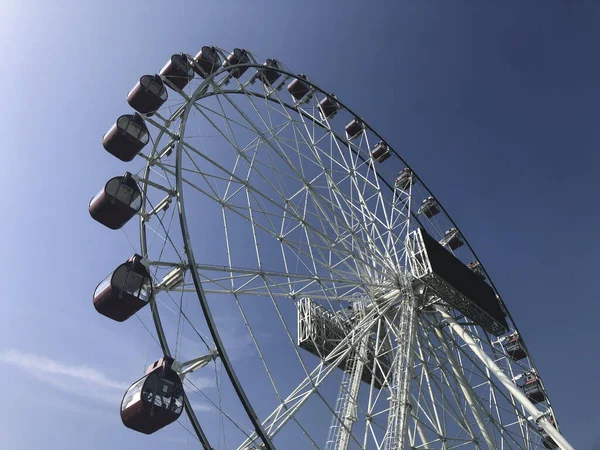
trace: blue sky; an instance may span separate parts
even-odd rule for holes
[[[404,156],[459,224],[496,283],[535,358],[566,436],[577,449],[600,448],[600,417],[597,412],[597,306],[594,282],[598,268],[597,208],[600,132],[600,63],[596,56],[600,33],[600,8],[594,2],[482,1],[317,2],[177,2],[177,7],[158,1],[53,2],[4,0],[0,6],[0,80],[4,88],[0,118],[3,146],[0,176],[3,210],[0,222],[2,299],[0,326],[0,384],[6,388],[0,420],[0,444],[8,450],[27,450],[35,448],[104,449],[159,444],[121,427],[117,407],[122,391],[142,373],[148,341],[139,322],[123,328],[98,317],[90,303],[94,286],[131,251],[125,234],[101,229],[88,216],[86,205],[105,179],[123,172],[123,165],[103,151],[99,140],[117,116],[128,110],[124,97],[142,73],[156,73],[173,52],[195,53],[203,45],[249,48],[258,55],[281,59],[293,70],[307,74],[326,91],[332,92],[365,118]],[[162,435],[161,439],[181,439],[175,431]]]

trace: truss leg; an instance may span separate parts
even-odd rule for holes
[[[506,375],[494,361],[479,347],[475,341],[454,319],[444,308],[438,305],[433,305],[436,309],[448,323],[451,328],[469,347],[482,362],[497,378],[513,396],[528,412],[540,427],[542,427],[562,450],[575,450],[550,422],[542,412],[538,410],[535,406],[525,395]]]
[[[368,334],[359,344],[356,355],[349,358],[340,389],[336,409],[337,417],[333,418],[330,430],[330,436],[326,445],[325,450],[347,450],[349,446],[353,424],[357,421],[357,412],[358,396],[363,373],[364,365],[367,355],[367,346]]]
[[[388,321],[388,326],[395,331],[396,345],[396,351],[393,365],[390,406],[385,442],[385,450],[404,450],[410,448],[408,440],[408,425],[412,410],[410,389],[413,365],[415,333],[416,309],[416,300],[409,281],[404,281],[404,286],[401,293],[401,299],[396,316]]]

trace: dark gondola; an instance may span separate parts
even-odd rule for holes
[[[121,403],[121,418],[124,425],[133,430],[146,434],[152,434],[177,420],[181,415],[183,410],[184,392],[182,382],[178,374],[172,369],[173,359],[165,356],[148,368],[146,375],[132,385],[126,392]]]
[[[485,279],[485,273],[484,275],[483,269],[481,265],[478,261],[474,261],[470,263],[469,263],[467,267],[476,274],[481,277]]]
[[[430,196],[424,200],[421,205],[417,213],[420,214],[424,214],[427,218],[431,218],[438,214],[440,211],[439,207],[435,199],[431,196]]]
[[[553,450],[559,449],[558,445],[556,443],[543,428],[539,427],[537,432],[539,432],[541,437],[542,443],[546,449]],[[554,419],[552,415],[551,414],[548,418],[548,419],[551,425],[556,429],[556,425]]]
[[[93,300],[94,306],[99,313],[116,321],[121,322],[126,320],[142,308],[149,302],[152,292],[152,286],[150,274],[145,266],[141,262],[142,257],[136,254],[127,261],[121,265],[97,286],[95,290]]]
[[[179,90],[183,90],[188,83],[194,78],[194,72],[186,55],[183,53],[172,55],[172,56],[159,73],[163,77]]]
[[[310,86],[303,81],[307,79],[306,75],[300,73],[297,77],[288,84],[287,89],[288,91],[296,101],[300,100],[304,97],[310,92]]]
[[[103,147],[110,153],[122,161],[126,162],[130,162],[149,141],[149,132],[142,117],[137,112],[132,115],[130,114],[120,116],[115,123],[104,136],[102,140]]]
[[[401,188],[399,189],[405,190],[411,185],[412,181],[412,171],[408,168],[404,168],[399,174],[396,179],[395,182],[396,187]]]
[[[333,96],[328,96],[324,98],[319,102],[319,108],[324,118],[327,119],[333,118],[337,112],[340,108],[339,104]]]
[[[243,49],[235,48],[228,56],[223,63],[224,68],[231,66],[248,64],[250,61],[250,56],[247,50]],[[235,78],[239,78],[246,72],[249,67],[238,67],[230,70],[231,75]]]
[[[345,130],[347,134],[349,139],[353,139],[359,136],[364,129],[365,129],[365,125],[363,121],[355,116],[345,127]]]
[[[527,374],[525,382],[522,386],[522,389],[524,393],[531,402],[535,404],[539,403],[545,400],[545,395],[540,382],[538,378],[533,374]]]
[[[515,361],[519,361],[527,356],[526,352],[522,343],[520,337],[517,333],[513,333],[507,340],[503,345],[505,351],[509,357]]]
[[[156,74],[156,75],[143,75],[127,96],[127,101],[130,106],[141,114],[151,114],[155,112],[164,104],[168,97],[167,90],[160,76]]]
[[[142,203],[142,198],[140,189],[130,173],[126,172],[124,176],[120,176],[110,179],[100,191],[90,202],[88,210],[90,214],[95,220],[109,228],[115,230],[119,229],[132,218],[140,210]]]
[[[460,234],[456,228],[452,228],[447,230],[445,234],[440,243],[443,245],[447,245],[451,250],[455,250],[460,247],[464,244],[463,240],[461,238]]]
[[[372,160],[381,163],[388,159],[391,155],[391,151],[388,145],[381,141],[374,147],[371,153]]]
[[[267,59],[263,65],[265,68],[258,69],[258,76],[263,84],[268,85],[272,85],[282,76],[278,69],[281,69],[281,67],[277,60],[273,59]]]
[[[194,60],[193,69],[198,75],[204,78],[211,75],[218,70],[221,65],[221,59],[217,50],[215,47],[207,46],[203,46],[199,53],[195,56]]]
[[[555,442],[547,433],[546,431],[541,428],[539,428],[539,432],[541,436],[542,440],[542,443],[546,449],[552,450],[556,450],[560,448],[558,446]]]

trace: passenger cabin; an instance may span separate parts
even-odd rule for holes
[[[142,308],[149,302],[152,292],[151,278],[147,268],[141,263],[142,257],[136,254],[122,264],[96,287],[93,298],[93,303],[95,308],[99,313],[116,321],[121,322],[126,320]]]
[[[249,64],[250,62],[250,55],[248,51],[244,49],[235,48],[228,56],[223,63],[224,68],[231,66]],[[237,79],[239,78],[247,71],[248,67],[238,67],[234,69],[230,69],[230,72],[233,77]]]
[[[302,80],[307,80],[306,75],[300,73],[297,77],[288,84],[287,89],[288,91],[296,101],[300,100],[304,97],[310,92],[310,86]]]
[[[203,78],[211,75],[218,70],[221,65],[221,59],[217,50],[214,46],[203,46],[199,53],[195,57],[192,66],[194,71]]]
[[[172,55],[172,56],[159,73],[160,75],[178,89],[183,90],[194,76],[194,72],[186,55],[183,53]]]
[[[558,445],[555,442],[548,434],[543,428],[539,428],[539,430],[538,430],[540,434],[542,443],[546,449],[553,450],[559,449]]]
[[[553,450],[557,449],[559,448],[557,444],[555,442],[549,435],[546,430],[539,426],[538,431],[541,437],[542,443],[546,449]],[[552,415],[551,414],[548,418],[550,422],[553,427],[556,427],[554,419]]]
[[[323,117],[327,119],[333,118],[337,112],[340,108],[340,106],[333,96],[328,96],[324,98],[319,102],[319,108]]]
[[[346,124],[345,130],[349,139],[353,139],[359,136],[365,128],[365,124],[360,118],[356,117]]]
[[[121,418],[124,425],[128,428],[146,434],[151,434],[176,421],[182,415],[184,404],[184,390],[180,376],[172,369],[173,359],[165,356],[148,368],[146,375],[132,385],[126,392],[121,403]]]
[[[416,214],[424,214],[427,218],[431,218],[438,214],[440,210],[436,200],[431,196],[430,196],[424,200]]]
[[[527,355],[518,333],[515,333],[508,337],[508,338],[503,345],[505,351],[508,356],[515,361],[518,361],[526,357]]]
[[[108,152],[122,161],[127,162],[132,161],[142,148],[148,144],[150,135],[145,123],[142,117],[137,112],[132,115],[129,114],[120,116],[115,123],[103,137],[102,142],[103,146]]]
[[[412,171],[408,168],[404,168],[399,174],[396,179],[395,182],[396,187],[400,189],[405,190],[411,185],[412,181]]]
[[[469,263],[467,267],[473,271],[476,274],[481,277],[485,279],[485,275],[483,271],[483,269],[481,265],[478,261],[474,261],[470,263]]]
[[[143,75],[127,96],[127,101],[130,106],[141,114],[153,114],[165,103],[168,97],[167,89],[159,75]]]
[[[440,241],[440,245],[447,245],[451,250],[455,250],[460,247],[464,244],[463,240],[461,238],[459,231],[454,227],[446,231],[445,235]]]
[[[281,69],[281,67],[277,60],[268,58],[263,65],[265,68],[258,69],[258,76],[262,82],[264,84],[268,86],[273,84],[282,76],[278,69]]]
[[[391,151],[388,145],[382,141],[375,145],[375,146],[371,152],[371,156],[372,160],[376,162],[381,163],[388,159],[391,155]]]
[[[141,192],[131,173],[126,172],[124,176],[120,176],[110,179],[98,193],[90,202],[88,210],[93,219],[111,229],[115,230],[119,229],[132,218],[140,209],[142,205],[142,199]]]
[[[531,402],[535,404],[539,403],[545,400],[545,395],[540,382],[536,375],[527,373],[525,383],[521,386],[524,393]]]

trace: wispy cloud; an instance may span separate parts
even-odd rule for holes
[[[213,411],[214,408],[210,405],[201,403],[191,403],[192,409],[196,412],[209,412]]]
[[[111,379],[97,370],[84,366],[78,366],[65,364],[49,358],[29,353],[24,353],[13,349],[0,353],[0,362],[20,368],[30,373],[37,375],[42,373],[52,375],[62,375],[72,379],[92,383],[98,387],[112,388],[122,390],[127,389],[128,385]]]
[[[21,370],[40,381],[62,391],[87,398],[103,404],[113,406],[118,405],[119,400],[129,385],[110,378],[100,371],[83,365],[74,365],[68,364],[42,356],[11,349],[0,352],[0,362]]]
[[[187,375],[184,380],[185,384],[189,384],[191,388],[199,390],[211,389],[216,387],[216,380],[214,376],[206,375],[195,374],[191,375]]]

